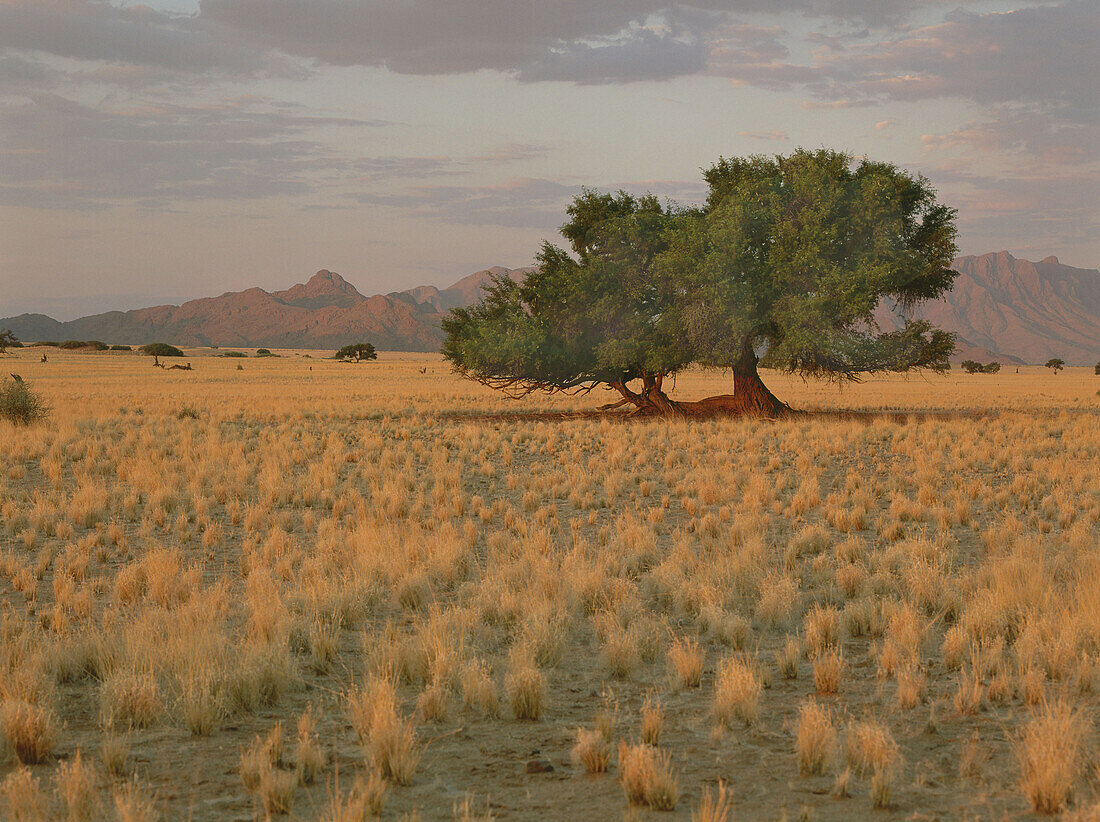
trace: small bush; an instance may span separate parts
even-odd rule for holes
[[[132,351],[132,347],[128,345],[120,344],[116,344],[109,347],[111,351]]]
[[[184,357],[183,352],[177,347],[161,342],[155,342],[141,346],[140,350],[143,354],[157,358],[162,357]]]
[[[245,353],[237,351],[226,351],[220,354],[221,357],[230,358],[244,358],[247,356]]]
[[[997,373],[1001,370],[1001,366],[999,362],[992,362],[985,364],[982,368],[982,373]]]
[[[86,341],[85,347],[90,347],[97,351],[105,351],[110,350],[110,346],[105,342],[97,340]]]
[[[49,412],[49,408],[38,394],[30,389],[26,383],[12,379],[6,379],[0,389],[0,417],[16,424],[29,425],[45,418]]]
[[[268,357],[275,357],[280,356],[273,353],[268,349],[264,348],[259,348],[256,353],[255,356],[259,358]]]
[[[60,343],[58,347],[63,350],[75,350],[83,348],[88,345],[85,341],[75,340],[67,340]]]
[[[52,347],[56,348],[59,347],[59,343],[56,341],[38,341],[35,345],[39,346],[48,347]]]

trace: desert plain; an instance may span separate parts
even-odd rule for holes
[[[193,372],[159,370],[135,352],[74,353],[26,348],[3,360],[52,406],[48,419],[29,427],[0,421],[0,815],[7,819],[417,819],[848,819],[1100,817],[1097,722],[1100,709],[1100,378],[1089,368],[1005,367],[999,374],[876,377],[841,387],[763,371],[765,383],[800,413],[784,419],[648,419],[592,412],[608,395],[509,398],[456,376],[438,355],[384,353],[372,364],[337,363],[328,351],[277,351],[277,358],[227,358],[205,348],[186,351]],[[729,390],[723,372],[695,371],[680,375],[670,396],[691,399]]]

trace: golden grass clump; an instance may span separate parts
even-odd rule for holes
[[[824,694],[832,694],[839,691],[846,665],[843,655],[839,647],[833,647],[823,651],[813,660],[813,675],[815,686],[818,692]]]
[[[691,638],[678,638],[672,644],[667,654],[668,665],[674,689],[693,688],[700,686],[705,659],[705,650],[699,646],[697,641]]]
[[[745,658],[731,657],[722,661],[719,666],[713,702],[713,712],[716,719],[722,726],[731,727],[736,719],[747,725],[756,722],[759,714],[759,702],[763,687],[762,679],[756,669]]]
[[[1016,746],[1021,772],[1021,789],[1037,813],[1052,814],[1060,812],[1073,795],[1075,784],[1082,771],[1082,748],[1088,728],[1085,716],[1064,699],[1044,702],[1025,726]]]
[[[83,757],[82,753],[79,749],[71,760],[59,764],[56,779],[57,793],[62,799],[69,822],[84,822],[93,818],[97,810],[96,781],[94,769]]]
[[[577,741],[570,752],[574,762],[583,765],[587,773],[603,773],[607,771],[610,761],[611,751],[607,739],[597,730],[578,728],[577,735]]]
[[[505,678],[505,692],[514,718],[521,720],[539,720],[545,710],[547,696],[545,675],[536,667],[529,651],[517,646],[510,656],[509,668]]]
[[[52,714],[47,708],[17,699],[9,699],[0,704],[0,728],[19,761],[25,764],[39,764],[45,762],[51,753],[57,736],[56,724]]]
[[[824,774],[831,763],[836,752],[837,734],[830,712],[813,699],[808,699],[800,705],[797,725],[795,733],[795,752],[800,774],[807,775]]]
[[[629,803],[636,805],[647,805],[655,810],[670,811],[675,809],[679,796],[678,780],[672,770],[670,754],[643,744],[632,744],[622,741],[618,749],[618,762],[620,781]]]
[[[651,691],[646,694],[640,713],[640,728],[643,743],[656,747],[659,743],[660,736],[664,726],[665,716],[659,698]]]
[[[7,816],[15,822],[45,822],[47,803],[37,778],[33,777],[29,769],[23,765],[8,774],[0,785],[0,793],[6,806]]]
[[[716,792],[708,788],[704,790],[699,805],[691,809],[691,822],[729,822],[732,811],[732,805],[727,784],[720,780]]]
[[[376,768],[358,776],[346,796],[342,796],[334,787],[324,819],[327,822],[363,822],[381,817],[384,806],[387,786],[381,772]]]

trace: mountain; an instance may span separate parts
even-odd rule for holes
[[[23,341],[76,339],[134,343],[162,340],[185,346],[297,348],[337,348],[350,342],[365,340],[384,350],[437,351],[443,339],[440,327],[441,316],[452,308],[476,302],[493,276],[505,275],[517,279],[530,270],[495,267],[467,276],[446,290],[426,285],[406,291],[366,297],[337,273],[321,269],[307,282],[282,291],[268,292],[258,287],[190,301],[179,306],[167,305],[123,312],[113,311],[63,322],[36,313],[0,319],[0,328],[9,328]]]
[[[953,268],[959,272],[951,292],[943,298],[922,305],[915,313],[940,328],[957,333],[957,359],[998,360],[1004,363],[1043,363],[1056,356],[1073,365],[1094,365],[1100,358],[1100,271],[1063,265],[1054,255],[1034,263],[1002,252],[960,257],[953,262]]]
[[[382,350],[437,351],[441,343],[440,319],[448,310],[475,302],[493,277],[503,275],[517,280],[533,269],[491,268],[469,275],[444,290],[428,285],[383,295],[364,296],[338,274],[322,269],[307,282],[273,293],[256,288],[188,302],[124,312],[109,312],[62,323],[38,313],[0,319],[0,328],[10,328],[22,341],[78,339],[133,343],[161,340],[180,345],[288,348],[333,348],[364,339]],[[1065,266],[1055,256],[1033,263],[1002,252],[958,258],[952,265],[959,273],[951,293],[919,308],[918,315],[958,335],[957,359],[998,360],[1004,363],[1041,363],[1058,356],[1070,364],[1091,365],[1100,360],[1100,271]],[[884,308],[877,317],[885,328],[898,320]]]

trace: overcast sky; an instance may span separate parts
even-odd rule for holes
[[[368,295],[425,283],[443,285],[488,265],[524,266],[563,221],[565,205],[582,185],[653,193],[687,203],[702,197],[701,168],[725,156],[829,146],[894,162],[925,175],[959,213],[960,247],[965,254],[1004,249],[1032,260],[1055,254],[1070,265],[1100,267],[1100,2],[866,0],[569,0],[152,0],[147,4],[85,0],[0,0],[0,317],[34,310],[64,319],[95,311],[171,302],[255,286],[282,289],[324,267],[339,272]]]

